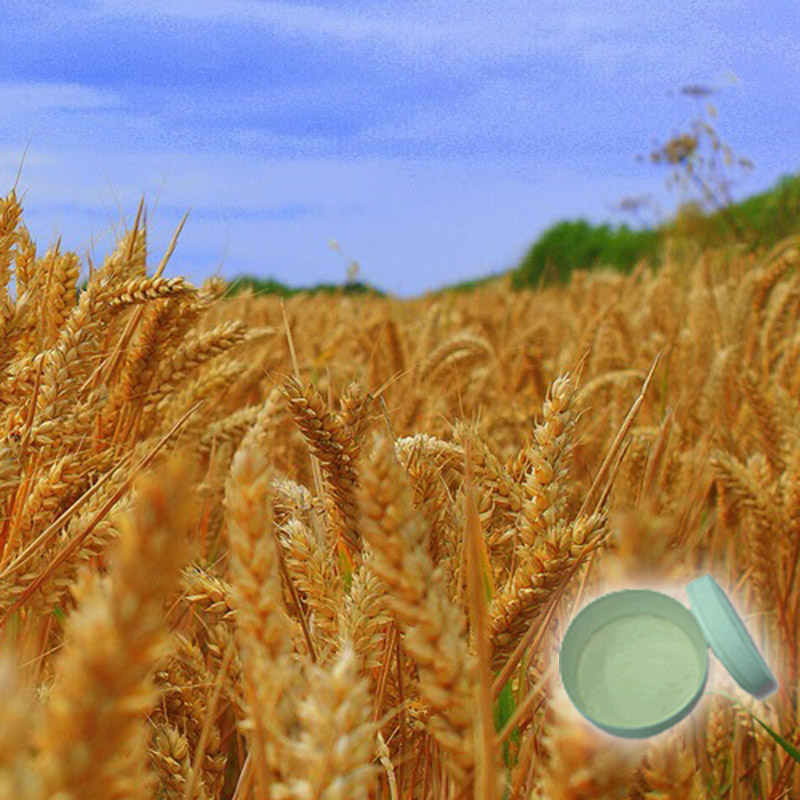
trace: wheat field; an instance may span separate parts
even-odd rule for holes
[[[502,281],[473,292],[402,301],[374,296],[228,296],[220,278],[199,285],[161,275],[170,253],[150,258],[141,206],[136,221],[79,293],[80,258],[55,246],[43,252],[32,242],[13,191],[0,210],[0,798],[287,799],[509,798],[671,800],[800,798],[800,766],[789,751],[800,744],[798,663],[800,623],[800,237],[754,255],[735,248],[703,253],[674,240],[658,273],[643,264],[630,275],[577,271],[568,287],[514,293]],[[583,722],[565,698],[558,673],[558,644],[573,614],[592,597],[624,586],[658,587],[685,602],[684,585],[707,571],[730,593],[780,684],[779,692],[757,703],[718,668],[697,710],[670,731],[642,742],[614,739]]]

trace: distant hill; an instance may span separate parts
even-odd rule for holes
[[[736,241],[750,248],[768,248],[785,236],[800,232],[800,175],[783,176],[771,189],[712,213],[705,213],[697,204],[687,203],[680,208],[674,219],[659,227],[639,230],[623,225],[613,227],[607,224],[593,225],[584,219],[560,221],[544,231],[530,247],[518,265],[510,270],[452,284],[430,293],[467,292],[509,277],[513,288],[536,287],[557,282],[566,283],[574,269],[609,268],[628,273],[643,259],[658,266],[662,257],[663,246],[668,238],[688,238],[702,247],[713,247]],[[229,296],[249,288],[256,294],[275,294],[285,297],[300,293],[386,294],[379,289],[363,282],[294,287],[272,279],[245,275],[230,281]]]
[[[536,286],[553,282],[566,283],[572,271],[579,268],[608,267],[624,272],[630,272],[636,264],[643,260],[659,265],[665,241],[669,238],[690,239],[703,248],[738,242],[749,249],[768,248],[784,237],[800,232],[800,175],[783,176],[771,189],[712,213],[705,213],[696,203],[687,203],[680,208],[674,219],[655,229],[633,230],[624,225],[614,228],[606,224],[594,226],[583,219],[559,222],[542,233],[511,273],[513,287]]]
[[[293,287],[270,278],[259,278],[245,274],[232,280],[229,283],[227,294],[231,296],[248,289],[257,295],[270,294],[287,297],[300,293],[315,294],[331,294],[340,293],[348,295],[373,294],[384,297],[384,292],[368,284],[361,282],[349,282],[341,284],[322,283],[306,287]]]

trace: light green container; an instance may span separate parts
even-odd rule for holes
[[[585,606],[574,618],[563,639],[559,657],[560,672],[566,692],[580,713],[593,724],[611,734],[631,738],[645,738],[664,731],[688,715],[703,695],[708,674],[708,645],[739,685],[755,697],[762,699],[777,690],[777,682],[755,646],[743,623],[723,591],[709,574],[689,583],[687,589],[692,610],[667,595],[651,590],[625,590],[604,595]]]

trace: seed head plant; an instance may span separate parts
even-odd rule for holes
[[[196,286],[149,263],[143,207],[112,253],[78,289],[79,256],[33,244],[18,196],[11,191],[0,208],[0,800],[246,800],[460,800],[464,799],[775,800],[800,796],[800,423],[798,238],[733,254],[708,246],[683,254],[666,250],[660,269],[574,271],[568,284],[512,291],[507,277],[464,291],[404,300],[367,293],[230,294],[218,278]],[[558,678],[559,641],[577,608],[623,581],[683,585],[708,571],[735,597],[781,688],[759,703],[716,673],[707,696],[680,728],[625,750],[568,710]],[[658,160],[693,176],[725,200],[700,157],[705,142],[723,161],[726,151],[702,124],[664,144]]]

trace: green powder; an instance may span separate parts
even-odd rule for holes
[[[587,712],[598,721],[624,727],[638,727],[664,719],[679,709],[694,696],[702,680],[702,667],[692,641],[683,629],[669,620],[649,614],[634,614],[613,620],[599,628],[589,639],[579,657],[577,669],[577,689]]]

